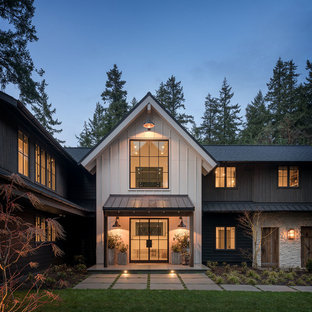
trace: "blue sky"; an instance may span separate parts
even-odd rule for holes
[[[266,86],[278,57],[285,60],[293,59],[301,75],[300,80],[305,78],[305,61],[312,58],[312,0],[247,1],[172,1],[135,1],[89,1],[55,0],[53,1],[35,1],[36,11],[34,21],[38,33],[39,41],[30,45],[31,54],[37,67],[42,67],[46,72],[45,77],[49,85],[47,89],[50,100],[56,108],[58,117],[63,123],[63,132],[59,137],[66,140],[66,145],[77,146],[75,135],[81,131],[84,120],[92,116],[96,103],[105,87],[106,73],[116,63],[123,73],[129,102],[134,96],[139,100],[149,91],[154,93],[161,81],[165,81],[172,74],[181,81],[184,89],[186,112],[194,115],[198,124],[204,108],[204,99],[208,92],[217,97],[223,78],[227,78],[235,94],[233,100],[241,105],[243,115],[246,106],[254,97],[259,89],[266,93]],[[17,98],[19,92],[13,87],[8,87],[5,91]]]

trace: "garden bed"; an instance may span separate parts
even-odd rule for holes
[[[269,268],[265,269],[261,268],[256,269],[254,268],[248,267],[246,263],[242,263],[240,266],[236,265],[231,265],[227,264],[219,265],[215,262],[208,262],[207,265],[210,269],[206,273],[208,277],[218,284],[245,284],[254,285],[258,284],[271,285],[303,286],[308,286],[312,285],[312,273],[308,273],[306,270],[298,269],[291,269]]]

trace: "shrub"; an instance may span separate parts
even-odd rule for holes
[[[214,281],[215,281],[217,277],[216,276],[213,272],[210,271],[206,271],[206,275],[211,279]]]
[[[87,263],[85,261],[85,257],[82,255],[75,255],[74,258],[74,263],[77,264],[83,264]]]
[[[302,278],[298,278],[295,283],[296,285],[305,286],[306,284],[306,283]]]
[[[215,282],[218,284],[223,284],[224,282],[223,278],[221,276],[217,276],[219,277],[216,277]]]
[[[309,273],[312,273],[312,259],[308,259],[306,264],[306,268]]]
[[[296,276],[296,273],[294,272],[286,272],[288,273],[284,273],[284,277],[287,279],[292,280],[294,280]]]
[[[207,261],[207,267],[208,267],[212,270],[213,270],[217,267],[218,263],[219,262]]]
[[[250,278],[248,279],[247,280],[247,284],[252,285],[256,285],[256,283],[257,283],[255,279],[251,278]]]
[[[240,283],[240,279],[239,278],[236,274],[231,273],[226,276],[228,284],[229,283],[234,284],[238,284]]]
[[[248,270],[246,274],[247,276],[248,277],[259,280],[261,279],[260,276],[256,271],[252,270]]]
[[[246,262],[242,262],[241,265],[241,269],[242,273],[246,273],[248,269],[248,266]]]
[[[76,272],[82,274],[86,274],[87,272],[87,268],[85,264],[77,264],[74,268]]]
[[[269,284],[273,284],[273,285],[278,283],[278,281],[277,277],[271,276],[267,279],[267,281]]]

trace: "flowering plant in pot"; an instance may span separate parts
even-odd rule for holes
[[[181,264],[181,247],[178,241],[176,241],[172,244],[171,248],[172,252],[172,264],[179,265],[177,264]],[[174,239],[172,240],[175,240],[175,236]]]
[[[186,230],[184,233],[180,234],[176,234],[173,239],[174,241],[171,248],[173,253],[172,254],[172,264],[183,264],[188,264],[190,256],[189,252],[189,248],[190,242],[189,234]]]
[[[118,260],[118,264],[121,265],[126,265],[127,263],[127,255],[128,245],[127,245],[123,243],[121,243],[119,247]]]
[[[108,263],[109,265],[113,265],[117,263],[117,254],[116,252],[120,245],[122,241],[121,240],[121,236],[117,234],[109,234],[108,237]]]

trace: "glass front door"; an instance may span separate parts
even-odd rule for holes
[[[138,219],[130,219],[130,262],[168,262],[168,219],[148,218],[142,218]]]

